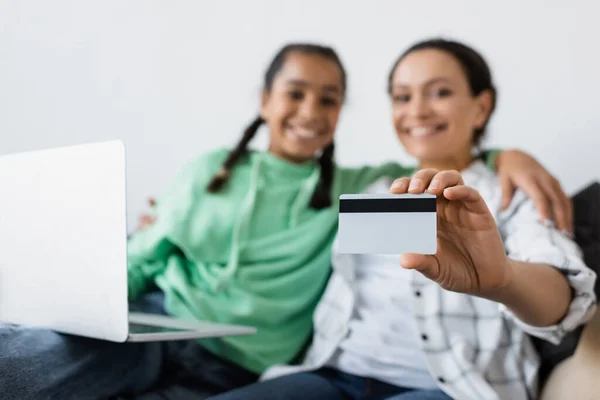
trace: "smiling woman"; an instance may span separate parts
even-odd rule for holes
[[[393,108],[393,119],[398,137],[405,149],[419,160],[422,168],[434,166],[439,169],[453,169],[462,170],[471,163],[473,148],[478,146],[484,135],[487,124],[495,108],[497,94],[493,84],[489,68],[480,55],[459,43],[446,41],[420,43],[410,48],[398,58],[389,76],[389,92],[392,98]]]

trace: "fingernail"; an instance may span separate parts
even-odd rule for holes
[[[399,189],[403,188],[405,184],[404,181],[394,181],[391,187],[391,190],[398,189]]]
[[[433,180],[430,184],[428,190],[432,191],[435,190],[439,189],[439,187],[440,185],[438,180]]]
[[[409,191],[414,190],[418,190],[421,188],[422,184],[421,180],[417,179],[412,179],[408,189]]]

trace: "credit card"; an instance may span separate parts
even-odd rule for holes
[[[429,194],[345,194],[340,196],[339,212],[338,243],[337,252],[351,254],[403,254],[407,253],[428,254],[435,254],[437,250],[437,227],[436,196]]]

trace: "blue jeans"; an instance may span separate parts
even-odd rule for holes
[[[0,397],[4,400],[43,399],[77,400],[118,398],[123,399],[135,398],[140,400],[203,399],[213,395],[256,382],[257,375],[224,360],[207,351],[196,341],[177,341],[134,343],[117,343],[61,334],[47,330],[22,328],[17,326],[0,324]],[[131,308],[141,311],[163,313],[163,295],[159,293],[147,296]]]
[[[453,400],[440,389],[423,390],[399,387],[369,378],[364,378],[328,368],[324,368],[314,372],[299,373],[257,383],[212,397],[208,400],[294,400],[317,399],[340,400]]]

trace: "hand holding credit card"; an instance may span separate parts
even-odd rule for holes
[[[400,265],[406,269],[415,269],[447,290],[475,294],[492,291],[507,284],[511,276],[511,267],[496,222],[478,191],[465,185],[459,172],[428,169],[417,171],[413,177],[397,179],[391,187],[390,194],[374,196],[370,195],[343,195],[340,201],[340,221],[338,237],[339,252],[354,253],[383,253],[400,254]]]

